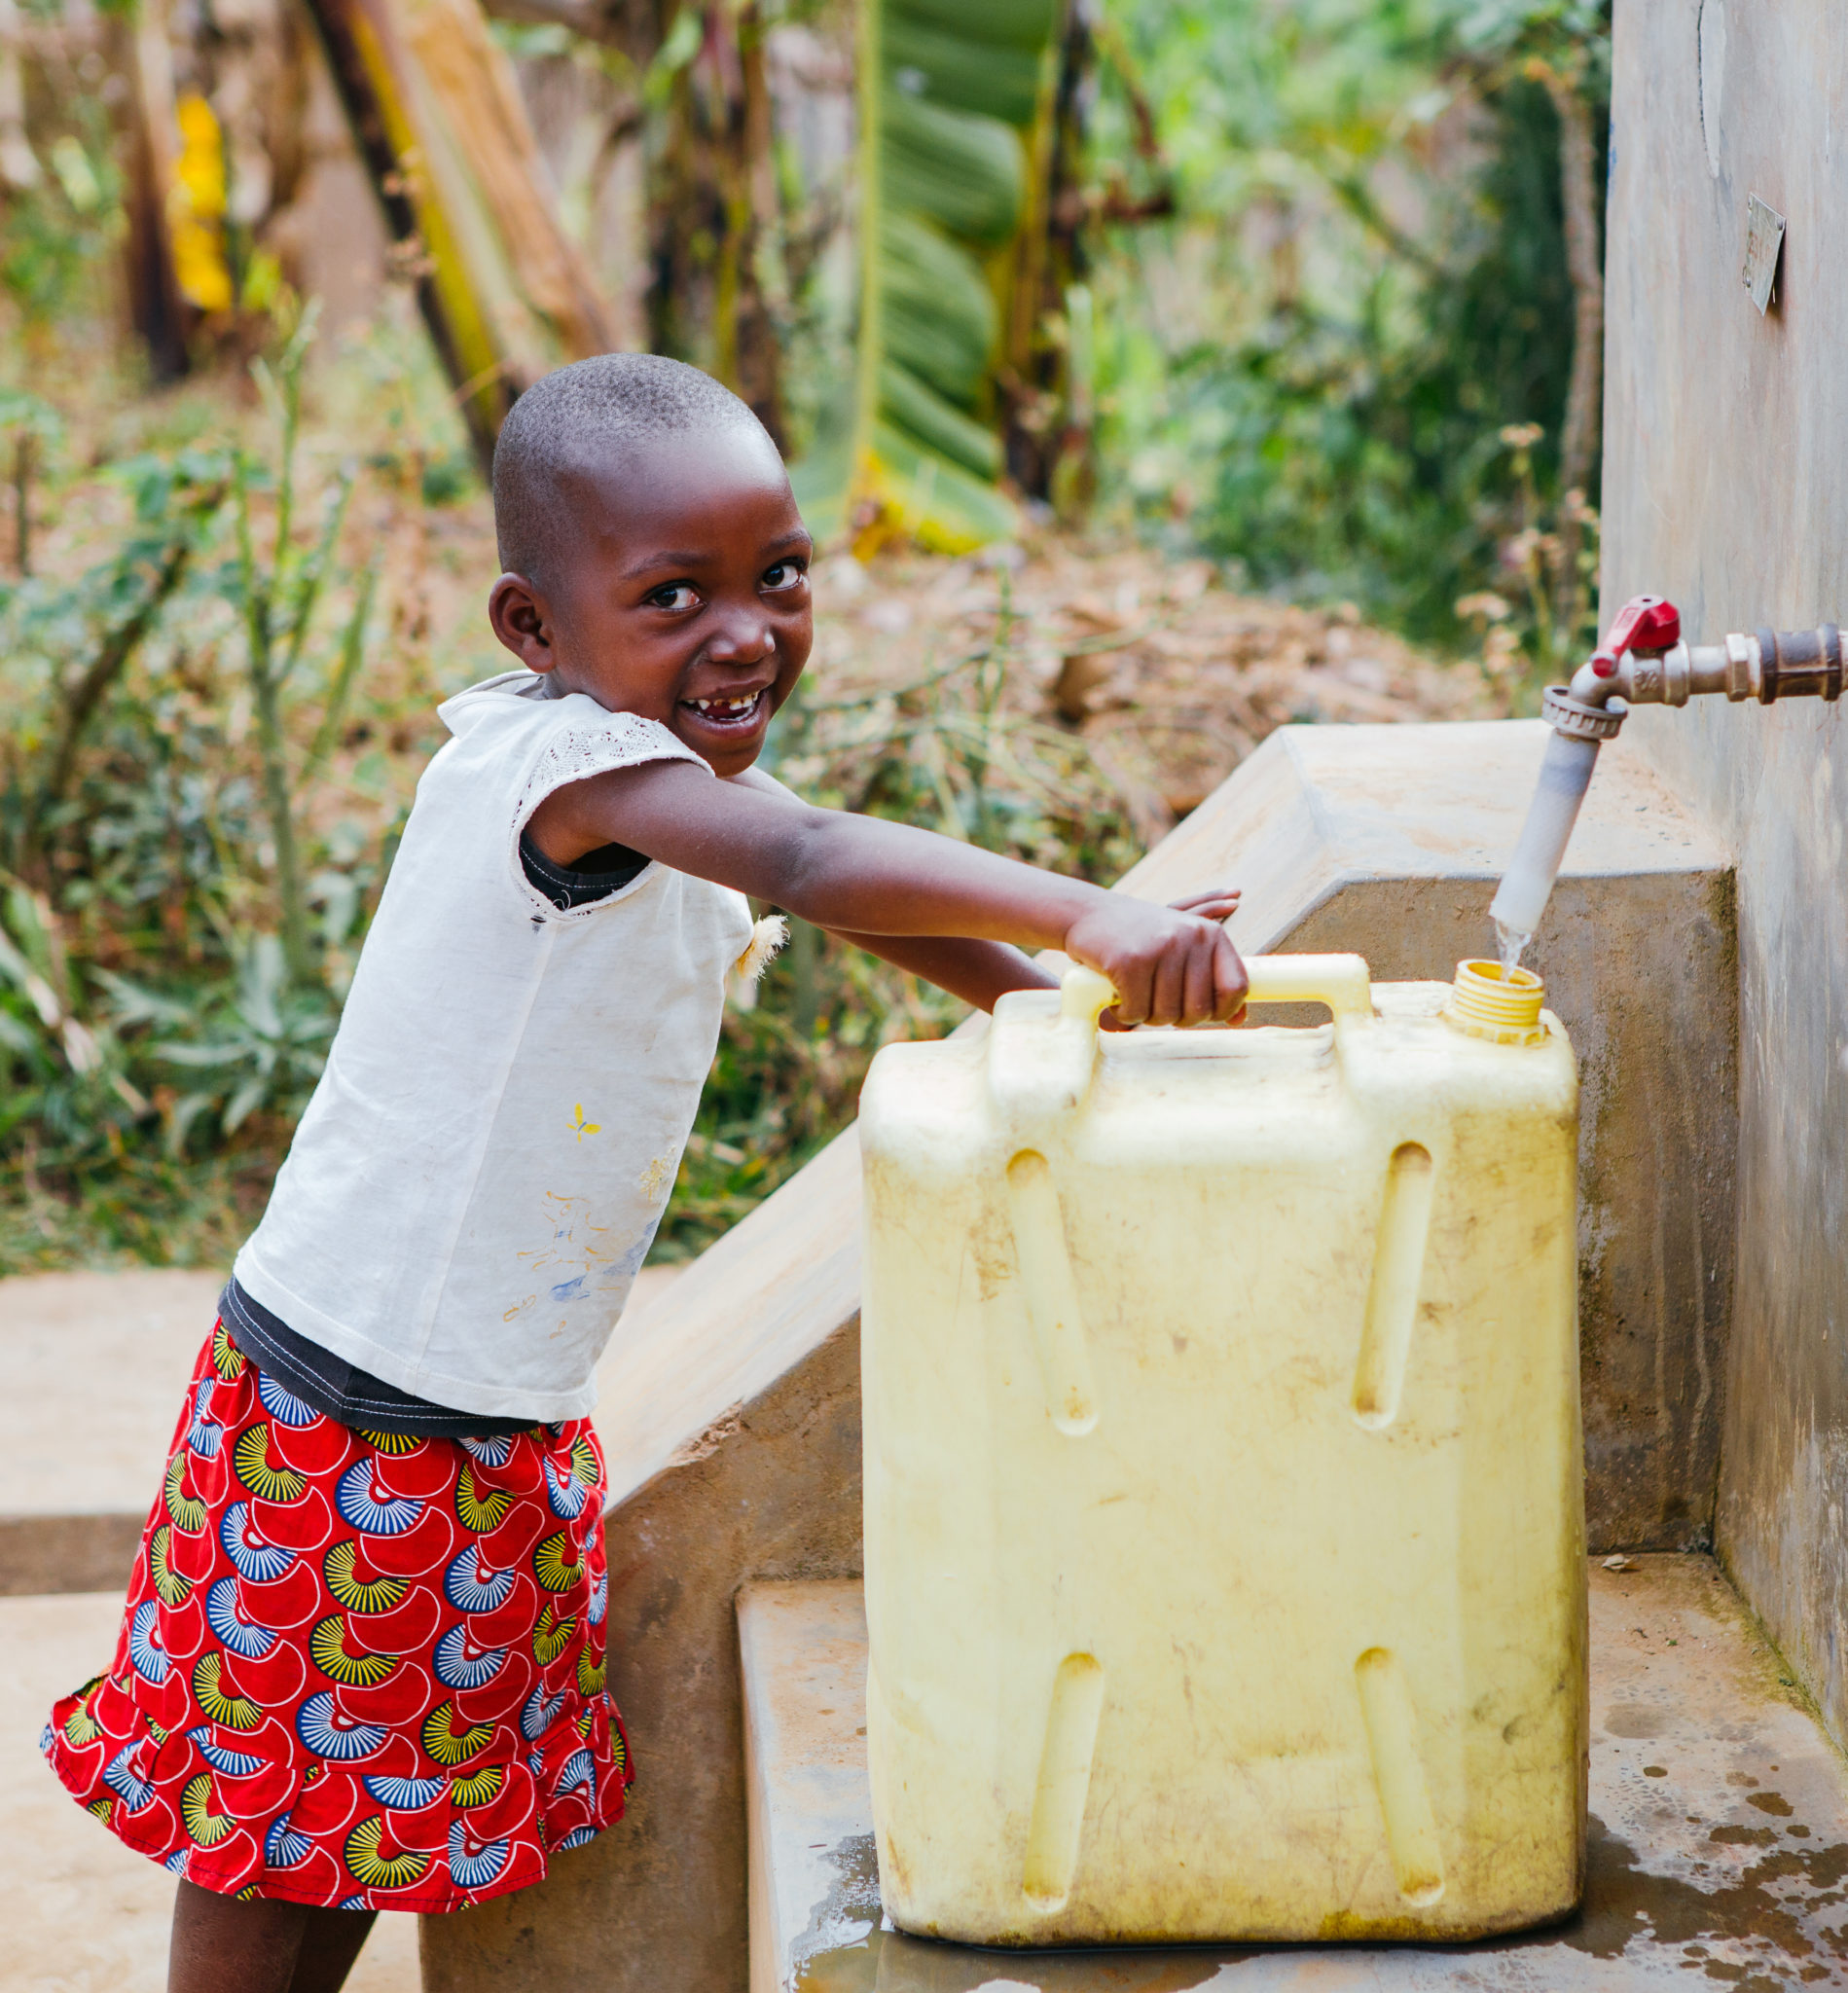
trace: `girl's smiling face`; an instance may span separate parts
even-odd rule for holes
[[[502,573],[490,594],[489,617],[499,640],[531,670],[555,672],[562,689],[585,692],[608,709],[634,712],[663,723],[723,777],[740,773],[757,759],[770,720],[791,693],[813,647],[813,617],[808,571],[812,551],[780,457],[762,431],[740,427],[678,432],[634,445],[606,465],[561,474],[558,500],[571,520],[540,578]]]

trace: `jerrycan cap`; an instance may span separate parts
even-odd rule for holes
[[[1530,970],[1516,967],[1504,975],[1501,962],[1481,960],[1460,961],[1452,988],[1440,1013],[1448,1025],[1465,1034],[1506,1045],[1531,1046],[1545,1042],[1547,1031],[1540,1016],[1544,991],[1543,980]]]

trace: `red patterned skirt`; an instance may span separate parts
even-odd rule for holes
[[[539,1881],[553,1852],[579,1845],[620,1817],[631,1773],[621,1721],[604,1686],[605,1567],[600,1526],[603,1459],[588,1420],[534,1428],[512,1438],[412,1438],[351,1431],[283,1391],[238,1352],[220,1323],[200,1355],[163,1481],[136,1560],[114,1666],[54,1707],[42,1748],[64,1786],[126,1843],[212,1892],[341,1907],[447,1911]]]

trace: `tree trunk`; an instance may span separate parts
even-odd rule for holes
[[[1027,496],[1053,501],[1063,517],[1075,518],[1087,508],[1092,494],[1091,299],[1086,283],[1085,104],[1097,52],[1092,10],[1078,0],[1067,0],[1051,94],[1030,137],[1029,205],[1014,257],[1001,387],[1005,461],[1013,482]]]
[[[582,255],[562,228],[553,192],[508,60],[491,39],[477,0],[308,0],[354,137],[396,246],[400,269],[417,286],[420,309],[451,379],[486,472],[500,422],[520,391],[558,365],[606,350],[613,344],[606,313]]]
[[[146,346],[152,377],[158,384],[182,379],[190,366],[186,337],[191,317],[179,285],[168,220],[178,153],[178,127],[164,7],[157,0],[146,0],[132,16],[113,18],[114,67],[127,82],[122,111],[126,160],[127,301],[132,326]]]
[[[737,127],[737,171],[743,184],[744,224],[742,263],[746,281],[741,303],[747,308],[739,323],[737,392],[750,405],[781,449],[784,443],[778,316],[787,306],[780,238],[780,201],[775,174],[772,105],[764,56],[765,22],[755,0],[746,0],[737,16],[743,102]]]
[[[1603,323],[1603,278],[1598,227],[1593,111],[1573,81],[1548,66],[1542,76],[1559,120],[1561,190],[1567,265],[1575,301],[1574,349],[1567,405],[1560,444],[1561,490],[1584,489],[1600,445]]]
[[[676,78],[670,112],[670,133],[649,197],[653,222],[655,280],[650,309],[655,347],[703,365],[745,400],[780,444],[783,436],[780,355],[776,327],[780,214],[773,168],[771,108],[762,49],[763,24],[754,0],[714,0],[706,12],[700,51]]]

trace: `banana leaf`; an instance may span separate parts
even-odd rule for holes
[[[417,280],[420,308],[452,379],[485,465],[504,412],[525,385],[560,364],[608,349],[614,343],[606,309],[580,251],[567,235],[509,59],[490,36],[479,0],[308,0],[360,153],[390,229]]]
[[[860,0],[858,62],[860,307],[855,377],[822,414],[814,446],[795,471],[798,495],[818,537],[832,537],[851,522],[865,542],[903,532],[943,551],[960,552],[1018,531],[1017,507],[999,486],[1002,462],[996,376],[1029,239],[1044,223],[1043,176],[1054,59],[1066,0]]]

